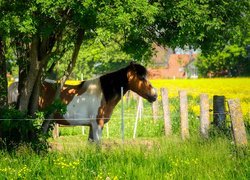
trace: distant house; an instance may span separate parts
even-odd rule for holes
[[[197,56],[198,55],[192,52],[194,51],[187,51],[179,49],[178,49],[174,51],[160,47],[155,48],[157,51],[156,55],[153,58],[154,67],[153,68],[149,68],[149,77],[153,79],[163,78],[167,79],[184,78],[197,78],[198,76],[197,71],[197,67],[196,67],[194,62]]]
[[[198,78],[198,69],[195,64],[195,57],[194,59],[189,61],[186,65],[185,68],[185,73],[186,71],[187,78],[195,79]]]

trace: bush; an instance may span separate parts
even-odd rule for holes
[[[37,117],[33,118],[32,118],[24,113],[21,112],[17,110],[12,107],[7,107],[9,108],[1,108],[0,111],[0,148],[3,149],[7,149],[8,151],[16,149],[19,146],[25,144],[29,145],[30,147],[36,151],[45,150],[49,149],[48,148],[47,138],[49,137],[48,135],[44,135],[41,130],[41,125],[43,121],[41,114],[41,113],[35,116]]]
[[[62,114],[66,113],[66,106],[59,100],[55,100],[53,103],[42,111],[37,112],[33,117],[29,116],[25,113],[15,109],[16,108],[10,107],[0,108],[0,149],[14,150],[20,146],[26,146],[30,147],[37,152],[43,150],[48,150],[49,146],[47,140],[50,136],[52,134],[50,133],[53,128],[54,123],[53,122],[49,124],[48,132],[44,133],[42,130],[42,125],[45,119],[55,112]]]

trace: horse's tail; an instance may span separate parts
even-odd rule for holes
[[[15,82],[11,84],[8,88],[8,104],[15,104],[17,102],[18,94],[18,82]]]

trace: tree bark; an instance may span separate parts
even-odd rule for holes
[[[38,72],[35,83],[34,84],[29,102],[29,114],[33,115],[38,109],[38,104],[40,92],[41,85],[43,73],[43,69],[46,69],[48,64],[48,62],[52,54],[52,50],[54,46],[56,40],[54,37],[54,35],[51,35],[50,38],[45,38],[45,40],[41,41],[40,42],[40,38],[38,43],[40,44],[38,47],[38,61],[40,62],[40,66],[39,67]],[[47,47],[46,45],[47,43]]]
[[[28,71],[27,78],[23,79],[23,87],[19,92],[19,105],[18,109],[21,111],[26,112],[24,111],[28,112],[28,108],[30,99],[33,89],[35,83],[37,79],[37,77],[40,67],[40,63],[38,59],[38,42],[39,40],[37,35],[34,35],[34,36],[31,43],[30,56],[29,61],[30,59],[30,66]]]
[[[42,72],[41,72],[42,70],[40,69],[38,73],[37,78],[34,85],[31,95],[28,108],[28,113],[32,115],[36,114],[35,113],[38,109],[38,104],[40,91],[41,83],[41,76]]]
[[[23,67],[19,66],[22,71],[18,74],[20,74],[19,88],[18,109],[25,112],[25,110],[28,114],[33,115],[38,109],[38,102],[40,90],[42,74],[43,68],[46,68],[49,60],[52,54],[52,50],[55,44],[56,38],[55,40],[55,35],[53,34],[46,38],[41,39],[39,34],[34,34],[33,37],[30,47],[29,53],[29,57],[27,56],[25,57],[29,59],[28,66],[27,65]]]

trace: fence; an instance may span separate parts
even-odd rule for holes
[[[242,109],[241,111],[240,103],[238,99],[228,99],[227,102],[229,110],[229,114],[231,118],[231,124],[233,135],[234,141],[237,146],[242,146],[247,145],[247,137],[245,128],[243,120]],[[152,103],[152,118],[155,123],[157,120],[159,108],[159,103],[163,104],[162,105],[163,111],[164,129],[164,133],[166,137],[172,134],[172,126],[171,122],[168,93],[167,89],[161,87],[160,91],[161,95],[161,102],[159,101]],[[204,138],[209,138],[209,130],[211,125],[210,120],[209,98],[207,94],[201,94],[199,99],[200,103],[200,114],[199,118],[200,122],[200,129],[199,127],[200,135]],[[181,138],[184,140],[190,137],[189,133],[188,110],[188,100],[186,91],[179,91],[179,98],[180,122]],[[126,103],[130,103],[129,102],[131,98],[138,99],[137,113],[136,114],[133,133],[133,138],[136,138],[138,122],[142,117],[143,103],[142,98],[138,98],[130,92],[126,96]],[[213,106],[214,110],[213,114],[214,118],[217,122],[216,117],[224,117],[226,113],[221,101],[221,97],[216,97],[220,99],[218,106],[217,104],[215,96],[213,100],[214,104]],[[124,128],[123,101],[122,99],[121,112],[121,129],[122,139],[124,139]],[[56,124],[54,132],[54,137],[59,136],[59,126]],[[216,122],[215,121],[214,125],[221,129],[221,123]],[[107,127],[107,134],[108,132],[108,125]],[[220,109],[220,111],[216,110]]]

